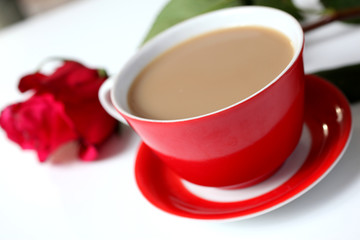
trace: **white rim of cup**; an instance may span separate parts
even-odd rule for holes
[[[140,48],[136,54],[131,57],[121,70],[115,77],[110,96],[115,109],[120,113],[130,118],[139,120],[144,122],[165,123],[171,123],[195,120],[214,115],[232,108],[256,96],[271,86],[292,67],[299,57],[304,45],[304,34],[300,23],[291,15],[283,11],[274,8],[259,6],[239,6],[215,11],[203,14],[184,21],[169,28],[148,41],[145,45]],[[134,115],[127,110],[120,106],[115,95],[119,88],[124,91],[122,88],[118,87],[120,81],[126,74],[130,66],[136,66],[136,72],[127,85],[131,85],[134,79],[141,71],[149,63],[164,52],[184,41],[200,35],[204,33],[210,32],[215,30],[243,26],[236,23],[232,25],[215,27],[205,30],[199,33],[193,34],[181,40],[179,40],[167,47],[159,47],[159,42],[169,39],[174,35],[186,28],[195,23],[199,24],[202,20],[219,15],[227,15],[244,13],[247,11],[265,11],[282,15],[282,18],[289,18],[287,24],[292,26],[292,30],[298,35],[296,39],[298,40],[297,44],[293,46],[295,50],[294,55],[289,63],[279,75],[259,90],[247,97],[235,103],[212,112],[193,117],[169,120],[162,120],[145,118]],[[153,57],[150,57],[143,66],[139,66],[135,63],[143,55],[150,51],[153,48],[165,48]],[[278,28],[271,26],[266,26],[262,20],[260,24],[242,24],[245,26],[263,26],[278,30]],[[125,100],[127,103],[127,94],[129,86],[126,88]],[[289,35],[284,34],[289,38]],[[280,32],[284,33],[281,29]]]

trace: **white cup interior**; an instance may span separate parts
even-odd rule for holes
[[[132,117],[142,119],[131,114],[128,106],[127,99],[128,91],[133,81],[143,68],[155,58],[172,47],[186,40],[201,34],[212,31],[227,28],[246,26],[262,26],[277,30],[281,32],[290,39],[294,49],[294,56],[286,68],[275,79],[262,89],[257,92],[259,92],[275,81],[295,62],[302,50],[304,38],[302,29],[297,20],[290,15],[282,11],[273,8],[254,6],[247,7],[238,7],[230,8],[213,12],[196,17],[183,22],[163,32],[151,40],[140,49],[128,62],[123,68],[121,72],[115,77],[115,82],[111,92],[112,101],[116,108],[124,114]],[[162,120],[153,120],[156,121],[164,121]]]

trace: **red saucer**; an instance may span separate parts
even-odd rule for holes
[[[237,220],[256,216],[270,211],[282,206],[300,196],[319,182],[336,164],[345,150],[350,139],[351,129],[351,112],[347,100],[339,90],[327,81],[315,76],[306,76],[306,82],[305,125],[302,137],[296,149],[280,170],[267,180],[254,186],[245,189],[229,190],[220,189],[198,186],[187,182],[180,178],[163,164],[144,143],[141,144],[137,155],[135,167],[135,175],[138,186],[143,195],[151,204],[164,211],[178,216],[196,219],[217,220]]]

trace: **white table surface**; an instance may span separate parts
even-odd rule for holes
[[[144,199],[136,186],[133,172],[136,153],[140,140],[131,129],[125,128],[122,134],[112,138],[102,150],[99,161],[87,163],[76,160],[75,149],[71,144],[62,152],[53,157],[73,159],[63,164],[39,163],[34,152],[20,150],[19,146],[8,140],[4,131],[0,130],[0,239],[37,239],[196,239],[356,239],[360,238],[360,103],[351,106],[353,117],[353,136],[348,148],[340,161],[330,174],[311,190],[296,200],[272,212],[247,220],[227,223],[196,221],[173,216],[156,209]],[[65,6],[0,31],[0,109],[25,97],[17,89],[17,84],[21,76],[32,71],[45,59],[52,56],[63,56],[77,59],[90,66],[106,68],[110,74],[116,73],[135,51],[151,24],[155,16],[167,0],[142,1],[138,0],[127,1],[109,0],[83,0]],[[348,26],[338,23],[334,23],[306,35],[306,43],[304,55],[306,73],[343,65],[360,62],[360,27]]]

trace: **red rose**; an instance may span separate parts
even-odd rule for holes
[[[65,103],[77,103],[86,101],[89,99],[97,98],[98,91],[101,85],[107,78],[106,72],[104,70],[90,69],[75,61],[65,60],[63,65],[58,68],[55,72],[48,76],[38,72],[23,77],[19,83],[19,91],[24,92],[30,90],[35,90],[38,95],[46,92],[54,95],[56,99]]]
[[[101,106],[98,97],[98,91],[102,83],[106,80],[107,76],[104,70],[91,69],[86,67],[78,62],[65,60],[63,64],[50,75],[46,75],[39,72],[25,76],[19,81],[19,91],[24,92],[30,90],[34,91],[35,96],[40,96],[44,94],[51,94],[55,100],[63,104],[64,113],[70,120],[73,125],[81,145],[80,152],[80,156],[83,160],[87,161],[95,159],[97,155],[97,147],[107,139],[114,131],[117,125],[117,121],[108,115]],[[2,127],[7,131],[6,127]]]
[[[64,143],[78,138],[78,137],[71,119],[66,115],[63,104],[55,100],[53,96],[49,94],[43,94],[45,95],[34,96],[24,102],[11,105],[3,110],[0,116],[0,126],[5,129],[8,137],[12,140],[20,145],[24,149],[32,149],[36,150],[40,161],[45,161],[49,154]]]

